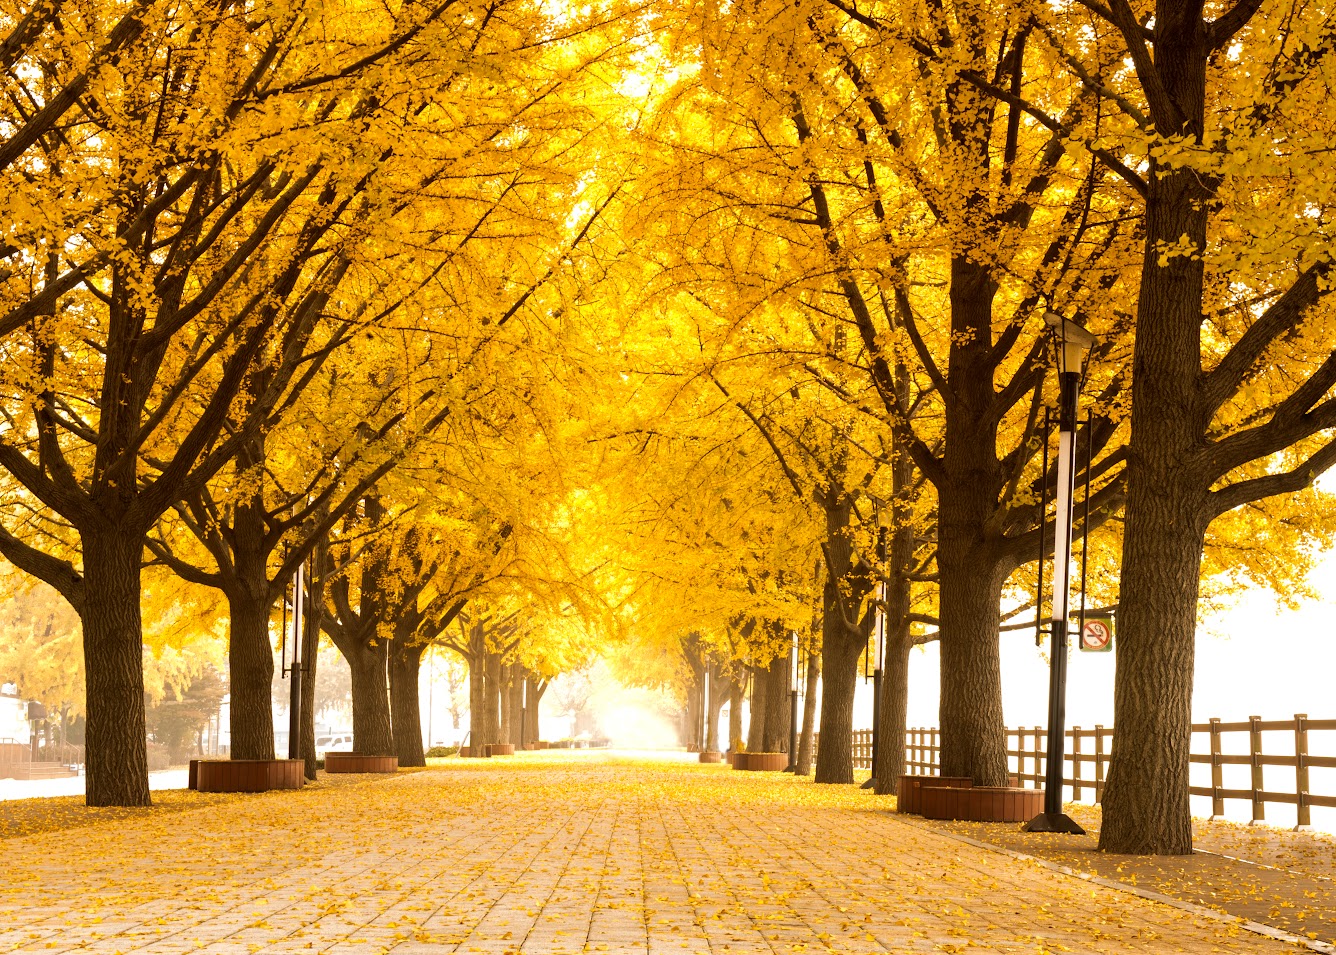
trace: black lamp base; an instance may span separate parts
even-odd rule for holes
[[[1086,834],[1084,829],[1067,815],[1061,812],[1052,813],[1048,812],[1041,812],[1023,826],[1023,831],[1030,832],[1060,833],[1078,835]]]

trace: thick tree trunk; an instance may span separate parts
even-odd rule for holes
[[[813,758],[813,750],[816,737],[815,723],[817,714],[817,701],[820,685],[820,656],[816,653],[808,653],[802,731],[799,742],[799,749],[796,767],[796,774],[805,776],[811,774]]]
[[[866,645],[864,634],[852,640],[832,596],[833,584],[828,583],[823,620],[823,640],[821,669],[824,675],[821,697],[821,743],[816,756],[815,781],[819,783],[853,783],[852,733],[853,729],[853,707],[859,671],[859,663]]]
[[[938,561],[940,572],[940,683],[939,722],[941,730],[941,774],[972,777],[976,785],[1005,786],[1008,777],[1002,704],[999,642],[1001,590],[1005,575],[979,556],[979,549],[970,543],[973,533],[963,534],[943,523],[939,531]]]
[[[719,722],[723,706],[727,699],[728,684],[716,668],[711,674],[707,716],[707,729],[705,747],[708,751],[717,752],[721,750],[719,738]]]
[[[1200,472],[1201,435],[1209,417],[1198,410],[1204,266],[1201,256],[1175,255],[1160,263],[1161,247],[1186,241],[1195,249],[1206,248],[1211,191],[1194,170],[1151,164],[1145,218],[1145,242],[1133,359],[1132,411],[1114,701],[1115,732],[1099,844],[1102,850],[1121,853],[1188,854],[1192,849],[1189,791],[1189,750],[1198,587],[1204,535],[1208,522],[1210,476]],[[1185,127],[1161,130],[1165,135],[1200,134],[1204,121],[1206,53],[1204,25],[1197,7],[1171,8],[1162,0],[1157,4],[1155,64]]]
[[[790,743],[790,715],[791,704],[789,691],[790,669],[787,654],[773,659],[765,673],[765,695],[767,702],[765,714],[762,744],[764,752],[788,752]]]
[[[702,742],[701,738],[702,712],[701,708],[702,698],[700,686],[696,683],[692,683],[686,689],[685,724],[685,743],[689,752],[700,752]]]
[[[400,766],[418,767],[425,766],[419,687],[421,659],[426,648],[425,644],[410,642],[410,637],[397,634],[390,646],[390,698],[394,748]]]
[[[148,782],[144,701],[142,625],[140,602],[140,578],[144,544],[143,536],[122,533],[119,528],[107,528],[81,534],[85,573],[85,601],[81,617],[86,680],[86,803],[90,806],[147,806],[151,804]]]
[[[514,696],[515,681],[514,676],[514,665],[504,663],[500,666],[498,687],[500,710],[500,718],[497,743],[511,743],[515,726],[514,711],[515,713]]]
[[[230,621],[229,636],[229,689],[231,696],[229,711],[231,734],[231,759],[275,759],[274,727],[271,689],[274,673],[274,656],[269,627],[271,608],[245,584],[228,591]]]
[[[897,793],[898,779],[905,771],[908,687],[908,671],[911,637],[909,625],[903,617],[891,615],[892,627],[887,636],[883,674],[881,708],[878,718],[878,744],[873,774],[876,781],[875,792],[880,795]]]
[[[274,652],[269,625],[275,597],[269,583],[267,562],[269,550],[265,540],[267,529],[262,501],[253,499],[238,504],[234,513],[232,530],[233,570],[227,591],[231,624],[229,632],[229,666],[230,718],[232,745],[231,756],[235,759],[271,759],[275,757],[272,693],[274,670]],[[255,443],[246,447],[236,464],[240,474],[264,459],[264,442],[258,438]]]
[[[729,720],[728,739],[730,751],[736,751],[741,748],[742,738],[742,710],[744,698],[744,683],[730,681],[729,688]]]
[[[500,710],[503,693],[502,684],[502,671],[501,654],[490,650],[487,653],[486,675],[487,679],[484,703],[485,713],[486,743],[493,744],[502,742],[500,734],[501,725]]]
[[[469,721],[470,726],[468,739],[471,747],[477,747],[485,744],[486,657],[484,652],[475,652],[467,659],[468,669]],[[479,751],[475,748],[473,752]]]
[[[747,751],[752,752],[763,752],[765,716],[767,706],[765,672],[763,668],[751,667],[748,732],[747,739]]]
[[[526,742],[537,742],[541,740],[540,731],[540,704],[547,687],[547,681],[536,680],[532,675],[527,675],[527,703],[525,711],[526,729]]]
[[[354,749],[360,754],[394,756],[395,750],[387,684],[387,641],[379,640],[375,644],[357,647],[354,652],[344,654],[350,667],[353,720]]]

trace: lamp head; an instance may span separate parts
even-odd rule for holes
[[[1081,374],[1088,351],[1099,341],[1089,330],[1052,311],[1045,311],[1044,322],[1054,329],[1058,340],[1058,361],[1060,374]]]

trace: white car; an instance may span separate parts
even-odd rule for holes
[[[326,752],[353,752],[353,740],[351,732],[346,733],[339,733],[318,735],[315,740],[316,759],[323,758]]]

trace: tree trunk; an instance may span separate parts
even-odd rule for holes
[[[410,642],[411,636],[397,633],[390,646],[390,700],[393,729],[394,751],[400,766],[419,767],[426,765],[423,738],[419,689],[420,666],[426,644]]]
[[[498,687],[500,710],[500,719],[496,742],[501,743],[511,743],[515,725],[514,714],[514,689],[515,685],[514,664],[504,663],[500,665]]]
[[[527,689],[527,704],[525,709],[526,731],[526,742],[537,742],[541,740],[540,729],[540,703],[548,685],[546,680],[537,680],[531,675],[526,675]]]
[[[875,790],[877,795],[896,794],[898,787],[898,778],[905,772],[905,745],[907,722],[909,653],[913,646],[908,615],[911,610],[911,586],[905,575],[913,559],[914,533],[912,526],[905,522],[892,533],[888,557],[891,578],[888,583],[886,619],[887,623],[886,644],[883,668],[881,710],[878,716],[878,748],[873,774],[876,781]]]
[[[851,639],[833,594],[834,584],[828,580],[826,588],[821,670],[824,674],[821,697],[821,744],[816,755],[815,781],[819,783],[853,783],[852,735],[853,729],[853,707],[859,671],[859,662],[866,646],[866,636],[859,633],[859,639]]]
[[[274,656],[269,629],[270,607],[243,585],[239,588],[230,588],[228,594],[230,624],[229,631],[229,672],[231,748],[230,756],[234,759],[275,759],[274,729],[271,688],[274,672]]]
[[[489,744],[500,743],[501,663],[500,654],[491,650],[486,650],[486,678],[483,702],[482,727],[484,735],[483,742]]]
[[[350,668],[353,717],[354,750],[360,754],[384,756],[395,755],[395,750],[387,684],[387,641],[377,640],[374,645],[364,644],[344,653]]]
[[[469,716],[470,727],[468,739],[473,753],[479,753],[478,747],[485,744],[486,655],[484,651],[476,651],[467,659],[468,667]]]
[[[711,671],[710,686],[710,697],[708,702],[707,721],[707,729],[705,747],[706,751],[720,752],[719,733],[719,722],[722,708],[727,698],[725,691],[727,684],[717,668]]]
[[[728,732],[729,750],[735,752],[740,749],[742,741],[742,709],[744,697],[744,684],[730,680],[729,688],[729,728]]]
[[[1005,576],[981,558],[972,533],[962,534],[943,523],[939,530],[938,562],[940,571],[940,683],[939,722],[941,733],[940,771],[942,775],[971,777],[978,786],[1006,786],[1008,777],[1002,704],[999,642],[1001,589]]]
[[[820,686],[820,655],[813,652],[808,654],[802,731],[799,743],[799,750],[796,765],[796,774],[806,776],[812,772],[813,753],[815,738],[815,724],[817,713],[817,699]]]
[[[232,737],[231,757],[235,759],[273,759],[275,755],[272,694],[274,671],[274,653],[269,624],[275,598],[268,577],[266,533],[266,520],[262,500],[252,499],[238,504],[233,517],[233,572],[226,590],[230,610],[229,661],[230,722]],[[264,459],[264,444],[260,438],[246,447],[236,463],[239,474]]]
[[[782,655],[773,659],[765,673],[766,688],[765,695],[767,701],[762,742],[764,752],[788,752],[790,741],[790,696],[789,692],[790,668],[788,655]]]
[[[1195,250],[1205,249],[1213,193],[1195,170],[1152,162],[1147,177],[1144,250],[1133,357],[1132,410],[1114,700],[1115,731],[1099,843],[1101,850],[1123,853],[1188,854],[1192,849],[1189,791],[1189,753],[1195,633],[1200,566],[1209,505],[1210,478],[1198,471],[1207,416],[1199,411],[1204,264],[1200,255],[1172,255],[1160,264],[1163,246],[1187,242]],[[1167,130],[1157,118],[1160,134],[1200,136],[1204,126],[1206,67],[1205,27],[1198,8],[1171,9],[1163,2],[1157,3],[1155,67],[1184,127]]]
[[[317,777],[315,742],[315,719],[320,625],[319,616],[323,599],[319,594],[319,581],[312,580],[313,596],[308,602],[305,613],[301,655],[302,667],[300,730],[299,752],[304,762],[304,772],[306,779],[314,781]]]
[[[700,688],[697,683],[692,683],[687,688],[687,697],[685,711],[686,730],[685,737],[686,745],[689,752],[700,752],[702,740],[700,736],[702,721],[701,703],[702,699]]]
[[[765,717],[767,703],[766,694],[765,670],[757,667],[751,667],[751,672],[747,748],[748,752],[763,752]]]
[[[140,602],[141,567],[144,545],[143,537],[125,534],[117,527],[81,533],[85,572],[85,601],[81,618],[86,680],[86,803],[90,806],[150,806],[144,703],[142,624]]]

